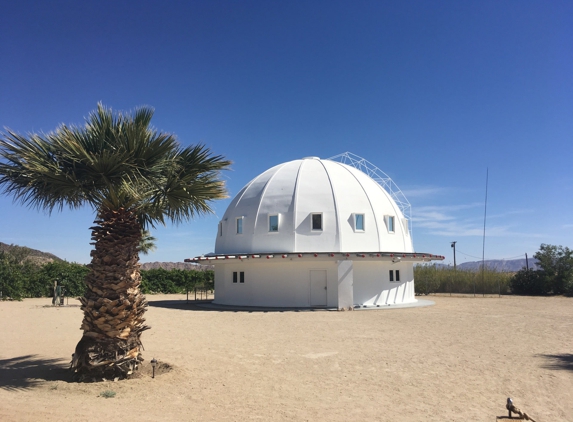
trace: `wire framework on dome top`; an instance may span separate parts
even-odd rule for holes
[[[410,237],[413,240],[412,233],[411,204],[403,193],[393,180],[385,173],[367,160],[357,155],[350,152],[344,152],[344,153],[329,157],[328,160],[335,161],[351,166],[365,173],[375,181],[388,193],[398,206],[405,218],[408,218],[408,226]]]

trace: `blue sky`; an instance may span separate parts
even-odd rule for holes
[[[570,1],[212,1],[167,2],[157,1],[55,1],[0,2],[0,126],[23,133],[53,130],[59,123],[80,124],[99,101],[119,111],[146,104],[156,108],[153,124],[158,129],[176,134],[183,145],[202,143],[233,161],[232,171],[224,174],[231,198],[250,179],[275,164],[307,156],[330,157],[348,150],[365,158],[390,175],[412,203],[415,250],[445,255],[447,264],[453,260],[449,241],[457,241],[458,263],[481,258],[486,174],[489,169],[486,259],[512,258],[534,253],[541,243],[573,246],[573,5]],[[12,198],[0,194],[0,240],[51,252],[70,261],[89,263],[90,226],[95,216],[91,209],[48,214],[13,203]],[[157,228],[158,250],[141,261],[178,261],[213,250],[218,220],[231,199],[214,203],[216,215],[199,218],[182,225]]]

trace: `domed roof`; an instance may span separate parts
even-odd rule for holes
[[[292,253],[313,252],[414,252],[408,229],[408,222],[391,196],[373,179],[358,169],[339,162],[312,157],[287,162],[271,168],[258,176],[241,189],[229,205],[219,225],[214,254]]]

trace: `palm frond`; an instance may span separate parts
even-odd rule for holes
[[[139,244],[139,252],[142,254],[147,255],[151,252],[155,251],[157,249],[156,242],[157,239],[153,236],[151,234],[149,230],[142,230],[141,237]]]
[[[0,138],[0,187],[16,200],[28,205],[50,211],[68,206],[74,208],[87,204],[97,210],[122,208],[136,210],[144,227],[163,224],[168,220],[178,223],[198,215],[211,212],[210,201],[226,197],[225,185],[220,181],[220,172],[229,168],[231,162],[218,155],[213,155],[209,149],[202,145],[182,148],[173,134],[159,132],[150,126],[154,110],[149,107],[139,107],[132,114],[116,113],[100,104],[95,111],[91,112],[82,127],[61,125],[53,132],[43,135],[34,134],[22,136],[10,131]]]

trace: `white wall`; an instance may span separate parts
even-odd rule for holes
[[[310,270],[327,270],[327,307],[337,307],[337,288],[338,274],[336,262],[311,258],[285,258],[238,260],[238,259],[221,262],[217,262],[215,268],[215,299],[213,303],[246,306],[293,307],[310,307]],[[232,283],[232,275],[233,271],[245,271],[245,284]]]
[[[394,304],[415,302],[413,264],[405,262],[395,263],[387,261],[379,262],[354,260],[354,300],[355,304],[364,305],[390,305]],[[400,270],[400,282],[389,282],[389,270]]]
[[[339,261],[310,257],[298,258],[295,254],[287,258],[255,259],[216,261],[215,266],[215,303],[228,305],[280,307],[310,307],[310,270],[327,270],[327,301],[326,306],[339,308],[352,305],[382,305],[415,302],[413,278],[413,265],[409,263],[393,263],[386,261],[363,261],[357,260]],[[389,282],[388,277],[388,269],[400,270],[400,282]],[[245,283],[232,283],[233,271],[245,273]],[[347,278],[341,282],[340,272],[346,272]]]
[[[349,260],[344,260],[340,261],[337,261],[338,269],[338,299],[337,308],[340,310],[352,308],[354,305],[353,293],[354,287],[353,261]]]

